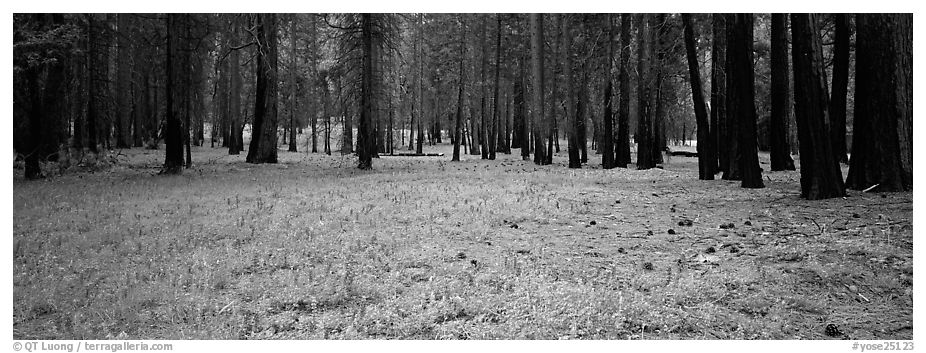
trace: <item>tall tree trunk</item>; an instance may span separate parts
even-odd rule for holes
[[[656,166],[654,154],[660,153],[656,148],[656,143],[654,135],[654,110],[652,97],[655,93],[653,88],[654,80],[651,68],[652,46],[651,23],[650,14],[640,14],[637,22],[638,34],[638,66],[637,71],[639,76],[637,93],[638,103],[638,129],[635,139],[637,143],[637,169],[649,169]]]
[[[290,102],[289,141],[288,152],[297,152],[296,129],[295,111],[297,106],[296,83],[297,62],[296,57],[296,15],[293,15],[290,25],[291,52],[290,83]],[[317,152],[317,146],[313,141],[313,152]],[[312,97],[309,99],[313,99],[316,97]],[[313,138],[315,135],[313,131]]]
[[[475,110],[475,106],[472,101],[472,95],[470,95],[469,118],[465,120],[463,131],[464,138],[462,142],[464,145],[469,146],[471,156],[472,155],[479,155],[478,147],[478,143],[474,143],[473,129],[478,128],[478,125],[476,125],[474,120],[476,116]],[[475,72],[475,68],[473,71]]]
[[[665,59],[668,46],[666,37],[669,29],[669,25],[667,19],[667,14],[659,13],[652,17],[653,52],[651,68],[655,81],[653,98],[654,102],[652,104],[655,114],[653,127],[654,151],[651,156],[654,158],[653,164],[658,165],[664,163],[662,152],[667,150],[665,122],[666,108],[665,98],[667,70],[666,59]]]
[[[661,66],[664,62],[661,55],[657,55],[654,62],[653,73],[655,82],[654,87],[654,93],[651,98],[653,101],[651,106],[654,107],[654,116],[652,128],[653,150],[652,156],[654,160],[652,163],[658,166],[664,163],[663,157],[663,153],[666,149],[665,136],[664,137],[665,102],[664,92],[665,86],[665,77]],[[656,39],[652,43],[659,43]]]
[[[459,68],[458,94],[453,143],[454,146],[453,151],[452,161],[460,161],[460,145],[462,137],[461,135],[463,114],[463,106],[465,79],[465,36],[466,30],[465,19],[462,14],[459,17],[460,24],[459,59]]]
[[[393,108],[394,101],[390,98],[388,102],[389,107],[388,114],[388,121],[386,141],[385,152],[387,154],[394,154],[394,148],[395,144],[394,137],[394,129],[395,131],[394,120],[395,120],[394,115],[395,110]]]
[[[407,148],[408,151],[411,151],[415,150],[415,145],[414,140],[415,136],[414,125],[415,116],[414,107],[412,107],[409,117],[408,125],[409,127],[409,140]],[[402,134],[403,139],[404,141],[404,134]]]
[[[235,24],[232,16],[225,14],[218,15],[219,23],[225,25],[228,29],[219,33],[222,39],[218,42],[214,64],[214,70],[217,82],[214,92],[213,108],[215,112],[213,118],[212,134],[213,144],[217,141],[222,140],[220,147],[227,148],[230,137],[231,111],[231,76],[230,49],[235,39],[231,29]]]
[[[754,70],[752,50],[753,36],[753,14],[733,14],[728,33],[729,49],[727,54],[728,66],[728,79],[729,115],[737,120],[738,138],[736,151],[739,170],[741,174],[741,186],[745,188],[764,188],[759,165],[756,135],[756,116],[754,90]]]
[[[619,97],[618,111],[617,134],[615,153],[615,164],[617,167],[626,168],[631,162],[629,130],[630,101],[630,60],[631,38],[630,33],[631,15],[624,12],[621,16],[620,42],[621,48],[618,83]]]
[[[358,169],[372,169],[372,158],[375,151],[375,143],[374,139],[375,133],[373,123],[375,105],[373,89],[373,77],[374,71],[373,64],[374,60],[373,27],[373,23],[372,14],[361,14],[362,59],[360,103],[360,118],[358,130],[358,143],[357,147],[358,163]]]
[[[87,109],[85,106],[87,95],[85,94],[87,90],[86,84],[89,82],[86,62],[90,59],[85,55],[83,56],[77,56],[68,71],[69,74],[74,75],[73,90],[75,93],[71,99],[73,108],[69,113],[73,117],[70,123],[73,124],[72,137],[70,147],[75,149],[78,153],[82,152],[86,142],[86,121],[85,113]],[[89,51],[89,40],[84,39],[78,41],[80,47]],[[89,38],[89,31],[87,36]]]
[[[502,119],[504,119],[504,135],[503,139],[504,149],[504,153],[510,155],[512,146],[511,142],[513,133],[512,132],[512,103],[511,92],[506,91],[504,94],[504,104],[505,110],[502,115]]]
[[[111,59],[112,49],[115,45],[114,31],[113,26],[116,21],[115,14],[109,13],[104,16],[102,26],[99,38],[101,47],[99,51],[100,57],[100,90],[103,94],[100,100],[101,107],[100,114],[101,119],[99,133],[100,143],[103,148],[107,150],[111,149],[115,134],[114,127],[114,120],[117,116],[114,105],[116,94],[113,90],[114,86],[112,83],[115,78],[111,76],[114,70],[113,63]]]
[[[61,145],[69,136],[68,112],[70,108],[66,102],[69,95],[68,78],[66,68],[71,65],[72,59],[66,56],[59,56],[54,61],[44,63],[44,84],[42,88],[41,125],[41,133],[39,137],[41,141],[38,146],[39,158],[50,161],[59,161]],[[61,26],[65,20],[63,14],[44,14],[40,15],[43,26]],[[124,138],[128,141],[131,135],[127,134]]]
[[[513,137],[514,133],[513,120],[513,92],[506,91],[505,96],[505,111],[504,115],[505,121],[505,154],[511,154],[512,142]]]
[[[587,137],[585,133],[586,129],[585,122],[590,110],[590,101],[588,97],[588,66],[584,63],[580,65],[581,75],[578,87],[574,89],[577,96],[574,101],[574,109],[571,124],[574,131],[574,141],[576,144],[578,152],[578,160],[580,166],[583,163],[587,163]]]
[[[42,124],[43,117],[42,106],[42,92],[40,82],[40,67],[28,67],[23,74],[27,89],[26,93],[29,97],[30,106],[27,110],[28,135],[23,152],[25,165],[24,176],[27,179],[38,179],[44,177],[41,168],[41,147],[43,143],[42,134],[43,127]]]
[[[527,112],[527,103],[525,99],[527,83],[527,77],[525,68],[526,64],[526,59],[522,55],[519,59],[518,69],[519,71],[519,76],[514,85],[515,96],[514,100],[515,108],[515,121],[519,123],[517,130],[519,144],[522,160],[526,161],[530,160],[531,143],[530,136],[530,118]]]
[[[578,113],[574,93],[572,66],[571,43],[572,35],[569,24],[569,19],[566,14],[561,14],[561,21],[563,45],[561,51],[561,63],[563,66],[563,73],[565,85],[565,119],[567,126],[568,152],[568,168],[581,168],[581,164],[579,152],[577,129]],[[582,101],[577,104],[582,104]]]
[[[193,52],[191,28],[192,23],[191,14],[183,14],[184,24],[184,31],[181,51],[183,79],[183,104],[184,110],[183,119],[184,127],[183,136],[185,151],[185,168],[192,168],[191,149],[191,117],[193,113],[192,99],[194,94],[193,89],[192,50]]]
[[[699,171],[699,179],[704,180],[713,180],[715,172],[713,168],[715,158],[710,137],[710,130],[709,119],[702,92],[700,73],[698,62],[698,57],[693,26],[690,14],[682,14],[682,18],[684,25],[684,34],[692,95],[697,125],[697,147]],[[683,140],[688,137],[683,135]]]
[[[228,74],[227,56],[223,55],[229,50],[229,39],[227,33],[221,32],[216,33],[216,43],[215,52],[217,53],[213,58],[214,83],[213,90],[211,130],[211,148],[214,148],[219,137],[218,135],[224,127],[228,117]],[[215,15],[220,24],[224,20],[224,15]]]
[[[193,107],[194,117],[196,118],[194,126],[195,130],[194,139],[196,146],[203,146],[205,138],[204,133],[206,113],[206,104],[205,100],[207,75],[204,58],[208,55],[204,45],[194,45],[197,57],[192,66],[194,76],[193,87]]]
[[[791,150],[788,137],[789,130],[790,102],[790,85],[788,61],[788,47],[787,14],[773,13],[771,20],[771,51],[770,55],[771,79],[771,113],[769,125],[770,161],[771,171],[795,170],[795,166],[790,154]]]
[[[116,111],[117,115],[115,120],[116,134],[116,148],[130,148],[129,140],[131,136],[130,128],[131,124],[130,120],[131,96],[131,79],[130,75],[131,71],[129,60],[130,48],[130,43],[128,38],[130,34],[128,27],[129,27],[128,14],[118,14],[118,31],[119,35],[117,41],[118,48],[117,61],[116,99],[117,103]]]
[[[423,83],[423,63],[424,57],[422,43],[423,45],[423,18],[420,12],[418,16],[417,55],[418,67],[416,91],[416,97],[418,104],[418,112],[419,110],[417,125],[418,131],[416,149],[415,148],[417,154],[423,154],[424,134],[422,120],[424,116]]]
[[[727,143],[728,136],[727,132],[726,103],[727,99],[726,94],[727,89],[725,68],[726,64],[726,14],[712,14],[712,38],[711,97],[711,131],[713,144],[718,156],[716,169],[725,175],[729,174],[729,151]]]
[[[162,136],[160,135],[161,131],[162,123],[166,124],[166,113],[164,119],[161,118],[160,105],[161,100],[166,102],[164,93],[166,90],[159,89],[159,86],[166,86],[166,84],[158,84],[161,82],[166,82],[166,79],[161,80],[154,68],[149,74],[151,95],[149,105],[150,116],[147,120],[147,125],[148,139],[155,150]],[[166,53],[166,45],[165,48],[156,48],[154,55],[161,55],[162,51]],[[153,64],[154,60],[149,61]],[[164,108],[166,112],[168,108]],[[168,76],[165,73],[164,77]]]
[[[148,77],[147,68],[140,68],[138,62],[145,60],[136,56],[136,65],[137,69],[135,95],[135,101],[134,105],[132,134],[133,140],[133,147],[142,147],[144,142],[144,125],[149,116],[149,98]]]
[[[509,108],[511,119],[512,130],[509,144],[510,148],[521,148],[521,137],[523,129],[523,122],[519,113],[518,99],[523,99],[523,97],[519,97],[519,90],[522,88],[520,83],[522,80],[520,75],[522,72],[519,67],[519,76],[517,76],[512,80],[511,97],[510,103],[511,107]],[[515,65],[520,65],[520,60],[518,60]]]
[[[847,163],[848,159],[846,151],[846,118],[850,51],[849,15],[845,13],[834,14],[835,18],[835,43],[833,49],[833,71],[829,119],[832,135],[833,151],[838,161],[842,163]]]
[[[555,14],[550,16],[551,24],[549,26],[553,32],[551,43],[551,51],[550,55],[553,60],[550,69],[550,77],[544,79],[550,81],[550,101],[544,104],[549,104],[551,110],[546,115],[545,128],[544,132],[547,136],[546,145],[547,150],[542,164],[551,164],[554,151],[554,145],[556,145],[558,121],[557,116],[559,112],[561,99],[558,84],[557,66],[562,64],[559,59],[560,45],[562,38],[562,33],[560,29],[560,16]],[[545,76],[547,68],[543,68]],[[542,94],[546,95],[546,90]]]
[[[830,141],[831,135],[826,123],[827,119],[828,102],[825,84],[822,49],[814,15],[808,14],[791,14],[791,22],[793,50],[792,54],[795,88],[795,110],[800,142],[800,164],[802,197],[812,200],[846,196],[838,160],[833,152],[833,146]]]
[[[306,47],[310,54],[310,58],[309,63],[310,67],[309,72],[310,78],[309,80],[307,101],[309,106],[310,121],[311,127],[312,153],[317,153],[318,131],[318,100],[316,96],[318,85],[324,86],[325,94],[328,94],[326,78],[319,77],[318,72],[318,61],[319,49],[317,39],[317,32],[315,16],[309,16],[308,23],[310,27],[310,32],[309,42]],[[330,125],[330,117],[325,113],[326,124]],[[327,101],[323,103],[323,112],[327,112]],[[330,154],[330,142],[326,141],[329,145],[329,149],[326,153]],[[301,124],[298,131],[302,132]]]
[[[876,191],[906,191],[913,189],[913,100],[912,79],[913,63],[912,59],[913,19],[911,14],[857,14],[856,19],[857,37],[856,60],[856,84],[853,140],[847,184],[852,189],[862,189],[874,186]]]
[[[278,71],[277,48],[277,14],[257,14],[256,34],[259,45],[258,52],[256,56],[256,91],[252,129],[252,137],[248,151],[246,162],[251,163],[277,163],[277,124],[278,112],[277,101]]]
[[[440,109],[434,109],[434,134],[436,138],[435,144],[439,144],[442,143],[442,135],[441,120],[438,111]],[[438,94],[434,97],[440,97],[439,90],[440,87],[438,85]],[[435,98],[435,102],[438,102],[439,98]],[[440,105],[435,105],[438,106]]]
[[[322,109],[324,120],[324,153],[327,155],[331,155],[330,137],[331,129],[331,119],[329,109],[330,97],[330,93],[327,80],[327,77],[322,78],[320,84],[323,91]]]
[[[491,145],[489,157],[490,160],[495,160],[497,150],[504,152],[506,149],[503,136],[500,132],[501,125],[500,118],[499,100],[500,78],[500,69],[501,53],[502,49],[501,44],[502,23],[500,14],[496,13],[496,20],[497,24],[496,29],[495,74],[493,91],[493,107],[492,124]]]
[[[98,34],[99,30],[95,20],[96,14],[87,15],[88,23],[87,42],[88,40],[87,65],[87,73],[88,81],[86,85],[88,90],[88,97],[86,118],[87,146],[92,153],[98,153],[98,124],[101,120],[102,104],[100,95],[102,90],[100,82],[104,79],[100,77],[100,72],[102,65],[99,55]]]
[[[166,74],[166,81],[165,86],[167,114],[164,134],[166,155],[161,174],[181,174],[183,165],[182,114],[183,109],[181,96],[187,93],[180,89],[182,77],[182,70],[177,69],[180,53],[180,33],[182,29],[180,19],[183,15],[171,13],[167,15],[167,54],[165,62]]]
[[[473,76],[473,92],[467,96],[468,105],[469,111],[468,118],[464,127],[464,135],[468,136],[464,140],[470,150],[470,155],[481,155],[480,127],[481,125],[478,119],[479,115],[477,109],[480,105],[477,101],[479,97],[478,93],[480,89],[477,76],[478,68],[476,64],[477,60],[477,51],[475,40],[473,44],[474,48],[471,61]]]
[[[443,109],[440,102],[441,96],[441,86],[439,83],[432,81],[432,87],[434,87],[435,93],[431,97],[431,118],[428,124],[428,140],[430,147],[440,143],[441,143],[441,134],[440,121]]]
[[[544,44],[543,31],[543,14],[533,13],[528,16],[530,16],[531,41],[532,85],[532,102],[531,117],[532,115],[531,131],[534,142],[534,163],[540,165],[546,164],[544,136],[547,130],[541,128],[550,126],[546,122],[544,111],[545,106],[544,101],[545,88],[544,81],[544,61],[543,48]]]
[[[411,107],[409,113],[408,125],[409,131],[409,139],[407,147],[407,151],[411,151],[415,150],[415,136],[416,138],[415,129],[415,120],[417,112],[415,105],[417,104],[417,96],[416,99],[411,102]],[[416,60],[420,60],[420,56],[417,56],[418,53],[417,46],[419,44],[416,39],[415,46]],[[404,133],[402,136],[404,140]]]
[[[227,92],[229,105],[229,116],[228,147],[230,155],[238,155],[243,149],[243,142],[240,138],[243,118],[241,112],[241,96],[242,80],[240,70],[240,55],[238,50],[234,50],[229,55],[229,80],[230,90]],[[231,33],[232,43],[236,42],[239,38],[238,31],[240,24],[237,19],[233,19]]]
[[[580,67],[582,79],[579,84],[578,95],[579,107],[574,118],[576,133],[576,138],[580,154],[580,163],[588,163],[587,129],[586,122],[588,121],[590,113],[590,102],[588,93],[589,81],[589,72],[588,63],[584,62]]]
[[[349,113],[348,100],[350,99],[344,91],[346,89],[343,75],[338,76],[338,101],[341,105],[342,123],[341,150],[342,155],[350,154],[354,151],[353,146],[353,120]]]
[[[412,151],[416,149],[415,138],[416,137],[415,130],[415,120],[417,114],[420,114],[420,108],[415,106],[419,103],[417,97],[417,86],[415,99],[410,102],[411,106],[409,111],[408,128],[409,130],[407,150]],[[414,46],[415,58],[416,62],[422,59],[418,48],[421,43],[419,39],[421,30],[421,25],[419,20],[416,27],[416,30]],[[401,135],[404,141],[404,134]],[[418,118],[419,122],[421,119],[419,116]]]
[[[481,25],[482,33],[480,38],[481,46],[481,61],[480,100],[480,114],[479,141],[482,159],[488,159],[489,152],[488,147],[489,143],[488,138],[488,103],[487,81],[488,59],[488,43],[487,39],[488,31],[488,17],[484,14],[477,15],[482,17]]]
[[[743,48],[736,48],[733,37],[736,30],[734,26],[735,14],[725,14],[725,34],[727,47],[725,51],[726,55],[724,71],[726,79],[726,103],[725,108],[727,116],[724,123],[725,128],[724,139],[726,158],[721,163],[725,165],[722,180],[740,180],[740,153],[739,149],[740,135],[740,125],[744,118],[738,115],[740,109],[749,109],[738,106],[744,102],[744,100],[737,98],[736,84],[746,82],[740,78],[740,82],[735,81],[739,76],[733,73],[738,65],[742,66],[747,63],[736,61],[749,59],[736,59],[738,53],[741,58],[747,50]],[[745,25],[741,24],[739,30],[743,33]],[[738,44],[742,45],[742,40]]]
[[[613,115],[612,98],[613,92],[611,72],[612,72],[613,55],[613,43],[614,37],[612,15],[608,14],[606,17],[606,30],[607,36],[606,57],[607,63],[605,67],[606,72],[605,77],[606,81],[603,100],[604,100],[603,109],[602,131],[599,151],[602,155],[602,169],[611,169],[617,166],[615,164],[613,121]]]
[[[377,22],[370,25],[372,42],[370,54],[371,65],[369,91],[368,90],[369,103],[371,107],[370,113],[370,117],[372,124],[372,131],[370,135],[372,142],[370,142],[372,158],[379,158],[379,152],[383,151],[383,131],[384,133],[382,115],[379,113],[383,110],[381,106],[382,99],[378,90],[382,88],[381,61],[382,57],[380,53],[379,41],[377,37],[372,35],[373,31],[379,26]],[[372,15],[370,20],[378,22],[380,15]],[[358,145],[365,142],[358,139]],[[364,138],[368,137],[364,134]]]
[[[417,122],[417,132],[416,149],[416,153],[423,154],[423,148],[425,140],[425,131],[423,119],[425,114],[423,109],[421,109],[421,115]],[[419,81],[419,93],[418,91],[419,98],[419,102],[423,108],[423,94],[420,87],[421,83]],[[421,71],[419,74],[423,74]]]

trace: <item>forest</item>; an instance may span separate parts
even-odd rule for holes
[[[155,338],[194,339],[317,338],[493,339],[533,338],[638,339],[912,339],[913,14],[688,13],[521,14],[517,13],[111,14],[18,13],[13,16],[14,339]]]

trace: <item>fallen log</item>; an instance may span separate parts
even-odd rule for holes
[[[692,157],[696,157],[698,156],[697,152],[683,151],[675,151],[669,150],[669,154],[672,156],[679,156]]]
[[[422,154],[416,153],[395,153],[391,154],[381,154],[380,156],[390,157],[393,156],[414,157],[431,157],[444,156],[444,153],[420,153]]]

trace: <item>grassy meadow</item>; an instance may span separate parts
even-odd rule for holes
[[[439,145],[425,150],[446,153],[446,157],[384,157],[374,160],[374,171],[357,171],[355,156],[279,152],[281,164],[252,165],[220,148],[193,147],[194,167],[177,176],[156,176],[164,150],[127,149],[109,157],[116,162],[97,168],[74,168],[39,181],[24,181],[21,170],[13,170],[13,339],[776,339],[913,339],[913,269],[912,193],[850,193],[848,198],[814,201],[799,199],[799,172],[763,172],[767,188],[749,191],[730,181],[697,181],[697,159],[673,156],[662,170],[600,169],[600,156],[592,155],[587,169],[567,170],[565,150],[547,167],[520,160],[517,149],[493,162],[465,154],[466,161],[449,163],[451,146]]]

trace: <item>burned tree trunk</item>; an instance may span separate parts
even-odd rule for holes
[[[771,51],[770,55],[771,79],[771,111],[769,132],[770,154],[770,167],[772,171],[795,170],[794,163],[790,155],[790,148],[788,139],[790,107],[790,85],[788,61],[788,45],[787,16],[783,14],[772,14],[771,22]]]
[[[229,126],[227,147],[230,155],[238,155],[244,148],[241,133],[243,117],[241,111],[241,96],[242,80],[240,70],[240,55],[238,50],[233,50],[229,55],[229,85],[228,98],[229,106],[228,110],[229,114]],[[238,25],[237,20],[233,20],[231,36],[233,40],[238,40]]]
[[[795,110],[798,130],[800,154],[800,164],[802,197],[813,200],[845,196],[845,190],[838,161],[833,153],[829,130],[826,123],[828,106],[824,74],[822,48],[816,26],[815,16],[808,14],[791,14],[792,36],[793,49],[792,55],[795,85]]]
[[[249,163],[277,163],[277,125],[278,121],[277,92],[278,67],[277,56],[277,18],[275,14],[257,14],[256,19],[256,33],[259,46],[256,57],[256,90],[254,116],[252,127],[252,136],[246,160]]]
[[[741,186],[745,188],[764,188],[759,165],[756,136],[756,115],[754,91],[754,68],[752,51],[753,35],[753,14],[732,14],[728,29],[728,50],[727,54],[728,80],[728,112],[732,120],[736,121],[737,145],[734,152],[741,178]]]
[[[161,174],[181,174],[184,162],[183,157],[182,116],[183,108],[181,96],[185,94],[180,88],[182,77],[182,70],[177,69],[179,65],[180,35],[181,28],[180,19],[183,15],[177,14],[167,14],[167,40],[166,44],[167,54],[165,62],[166,74],[166,81],[165,86],[167,113],[164,135],[165,141],[165,160]]]
[[[713,148],[710,138],[710,127],[702,91],[698,60],[697,49],[694,38],[695,37],[690,14],[682,14],[682,18],[684,25],[684,33],[687,55],[691,88],[697,124],[697,149],[699,165],[699,179],[704,180],[713,180],[715,172],[713,168],[714,162]]]
[[[374,137],[375,133],[373,124],[373,120],[375,105],[373,88],[373,76],[374,72],[373,63],[374,48],[373,47],[373,23],[372,14],[361,14],[361,23],[362,53],[360,105],[360,117],[358,129],[358,143],[357,147],[358,163],[358,169],[372,169],[372,159],[376,149]]]
[[[860,14],[856,16],[857,37],[856,64],[855,121],[849,173],[846,183],[852,189],[864,189],[875,185],[875,191],[904,191],[913,189],[913,145],[912,45],[913,37],[912,32],[913,20],[911,14]]]
[[[737,64],[735,57],[737,53],[733,42],[735,14],[723,14],[724,19],[725,55],[723,71],[725,79],[725,112],[726,118],[723,122],[723,144],[725,148],[724,159],[720,161],[723,171],[722,180],[740,180],[740,153],[739,149],[741,116],[739,116],[737,104],[746,102],[743,100],[737,101],[735,82],[737,76],[733,72]],[[744,48],[738,49],[747,55]],[[747,65],[744,61],[738,65]]]

